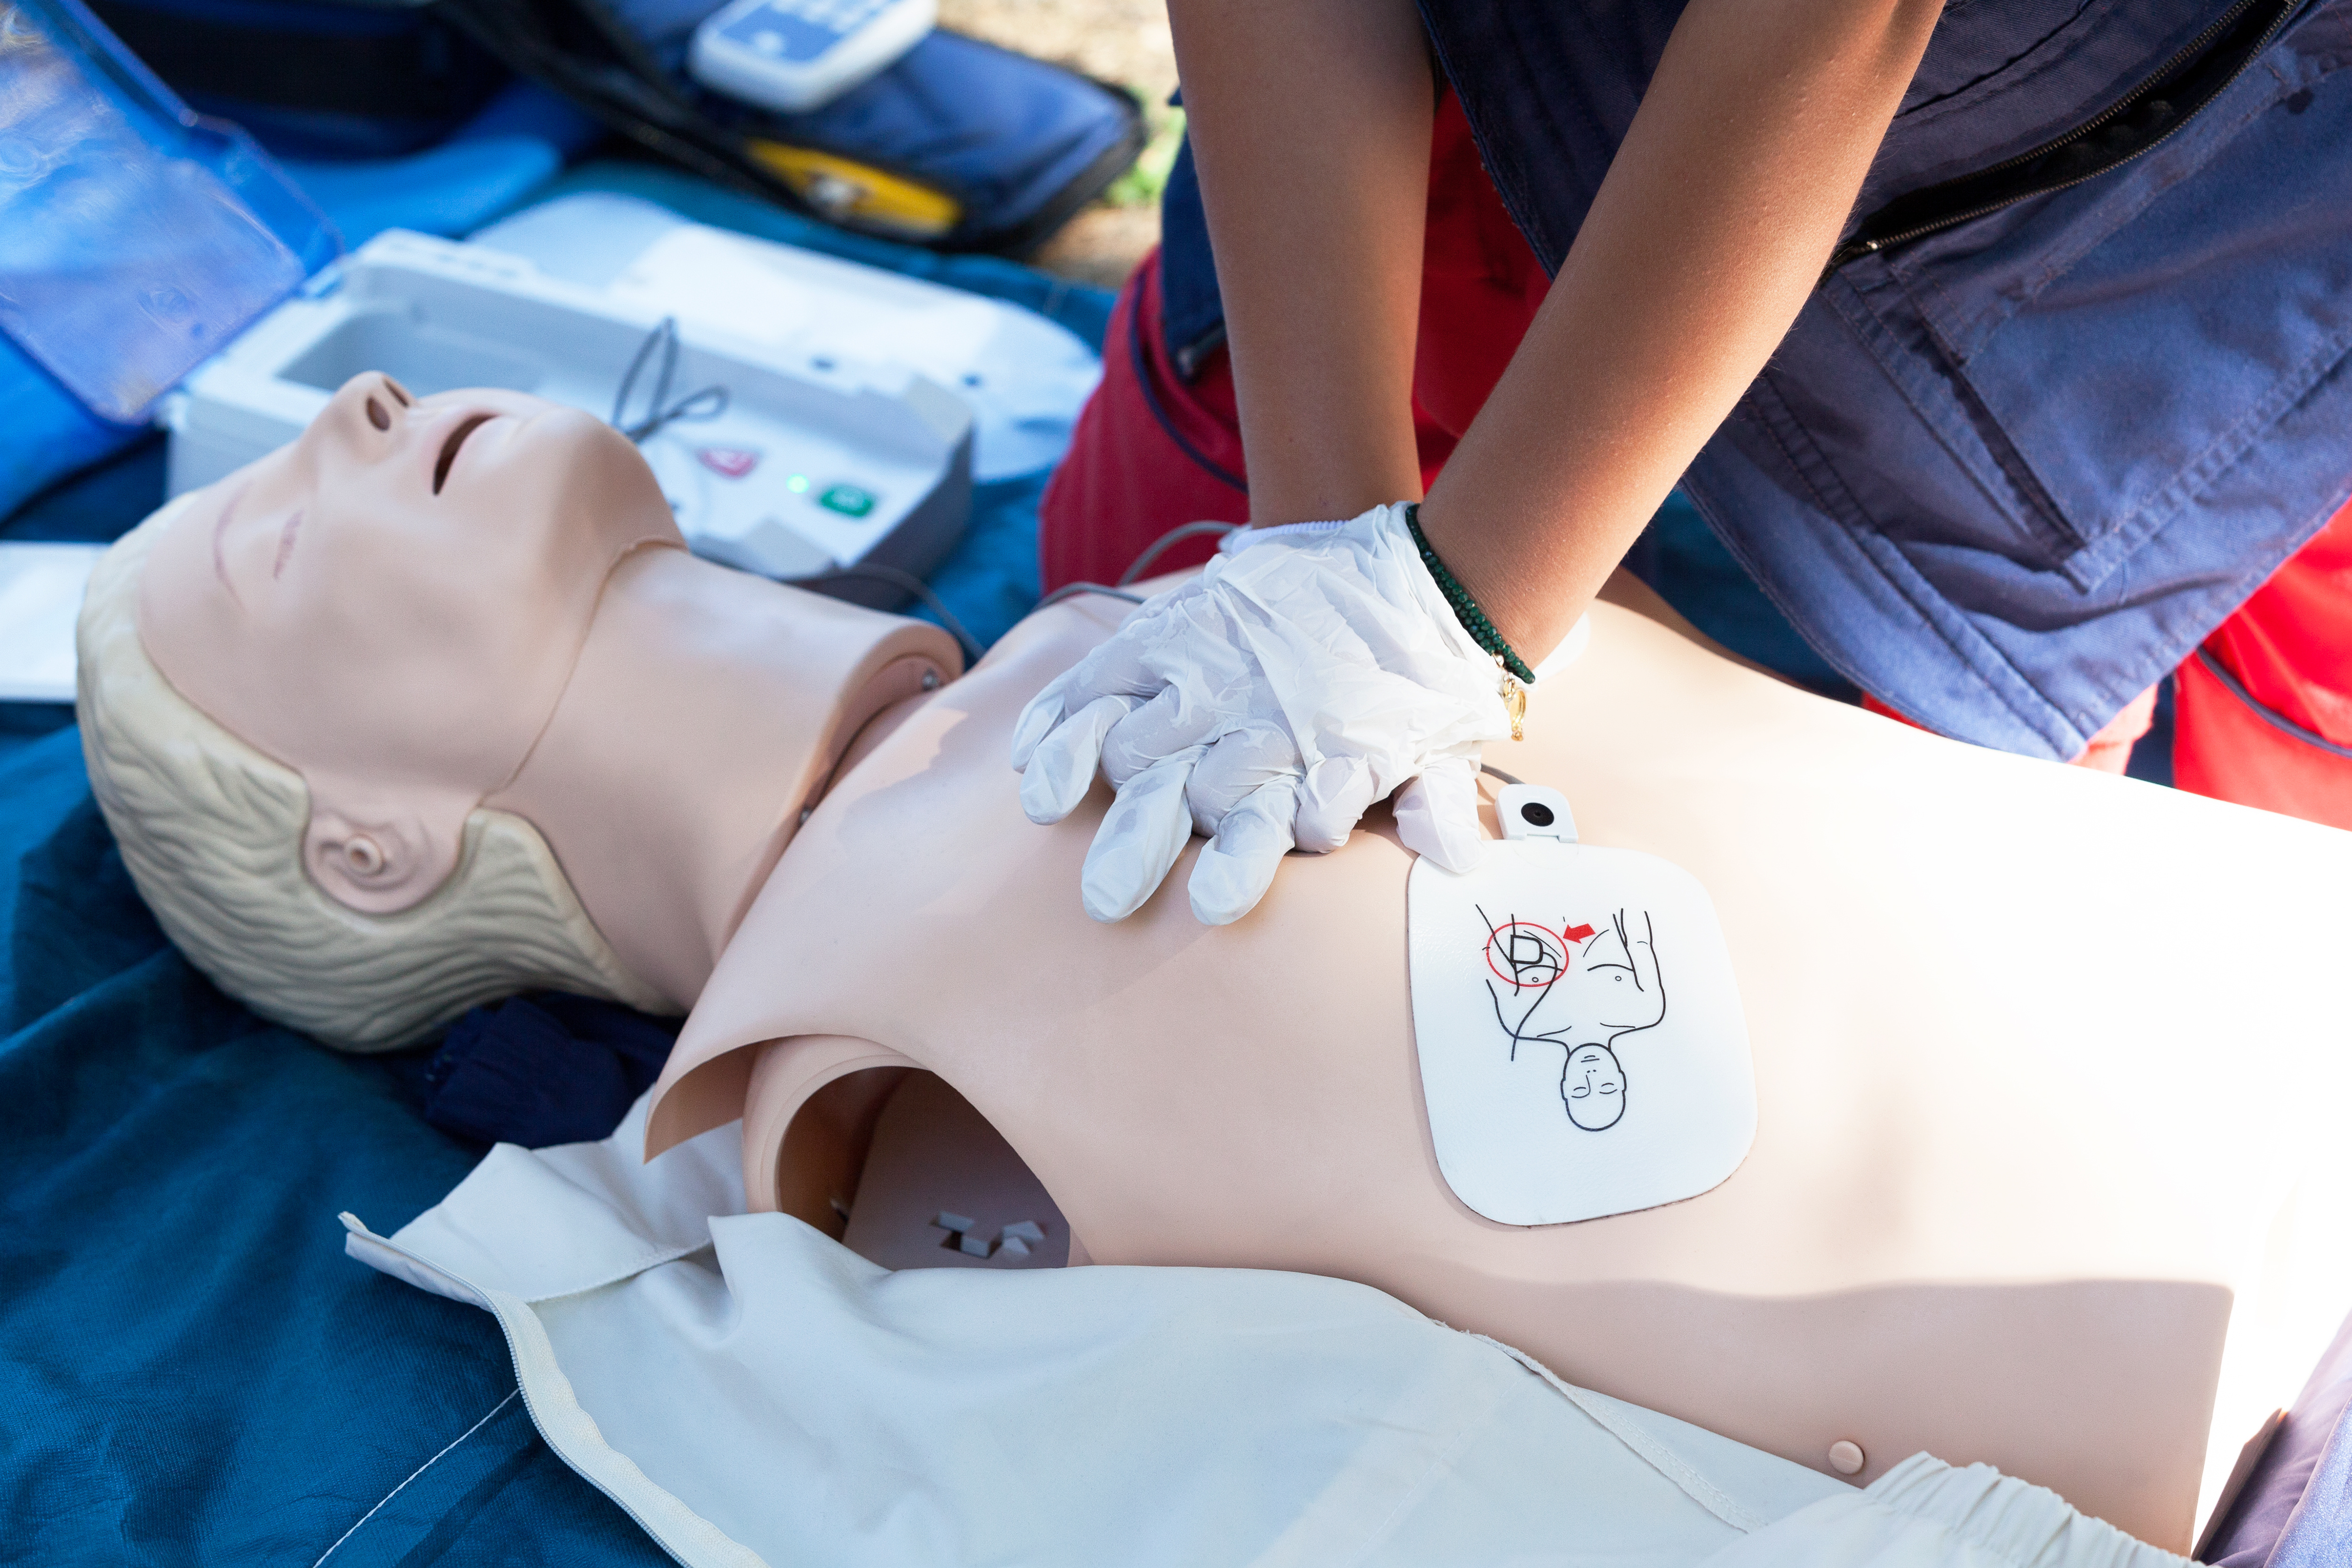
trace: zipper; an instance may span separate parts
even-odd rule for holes
[[[1821,280],[1855,258],[1892,249],[2035,197],[2070,189],[2127,164],[2163,144],[2236,82],[2303,8],[2307,0],[2233,0],[2227,9],[2149,77],[2092,119],[2024,153],[1986,168],[1896,197],[1873,214],[1832,255]]]

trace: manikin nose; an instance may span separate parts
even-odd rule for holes
[[[376,372],[362,399],[366,419],[374,429],[387,432],[394,426],[395,409],[406,410],[412,401],[405,390],[389,376]]]
[[[347,398],[356,405],[356,412],[374,432],[390,433],[415,402],[413,395],[394,379],[378,371],[355,375],[338,394],[338,402]]]

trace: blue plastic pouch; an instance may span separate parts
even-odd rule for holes
[[[0,330],[101,419],[139,423],[164,392],[341,251],[331,225],[239,129],[197,117],[105,31],[77,0],[6,0],[0,4]]]

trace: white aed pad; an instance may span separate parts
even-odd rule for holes
[[[1729,955],[1711,900],[1695,877],[1669,862],[1642,852],[1578,844],[1558,793],[1514,786],[1497,809],[1522,810],[1514,795],[1536,796],[1530,815],[1569,837],[1515,837],[1487,846],[1477,868],[1457,875],[1421,858],[1408,876],[1408,954],[1415,1039],[1435,1156],[1449,1186],[1466,1206],[1486,1218],[1517,1226],[1560,1224],[1645,1209],[1694,1197],[1724,1182],[1746,1158],[1757,1128],[1756,1091],[1749,1042]]]

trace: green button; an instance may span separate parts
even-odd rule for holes
[[[873,510],[877,497],[864,489],[850,484],[835,484],[826,489],[818,498],[821,505],[827,509],[852,518],[862,518]]]

